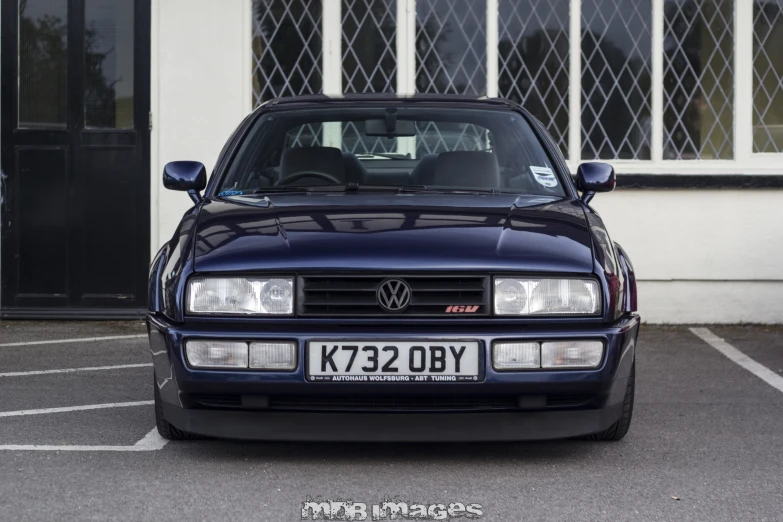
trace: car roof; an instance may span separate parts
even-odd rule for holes
[[[502,98],[477,97],[473,96],[452,94],[427,94],[421,93],[404,95],[393,93],[368,93],[335,95],[317,94],[275,98],[260,105],[259,109],[267,110],[280,107],[288,107],[300,105],[329,105],[340,104],[375,103],[414,104],[424,102],[443,104],[452,104],[461,106],[472,105],[514,108],[520,108],[515,102]]]

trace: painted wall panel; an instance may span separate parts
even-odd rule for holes
[[[187,159],[204,162],[210,172],[224,143],[251,107],[250,6],[247,0],[216,1],[212,0],[157,0],[153,6],[153,57],[152,83],[153,103],[153,126],[152,147],[158,150],[152,154],[153,201],[152,254],[156,253],[160,245],[169,239],[183,213],[192,204],[186,194],[166,190],[162,187],[161,176],[163,166],[170,161]]]
[[[621,190],[608,194],[599,194],[592,202],[605,221],[613,240],[620,243],[630,254],[640,280],[783,280],[783,201],[783,190]]]
[[[639,308],[644,322],[656,324],[729,324],[746,323],[779,324],[783,323],[783,282],[768,282],[680,281],[673,282],[655,281],[644,281],[639,283]]]

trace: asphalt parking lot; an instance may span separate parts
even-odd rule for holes
[[[695,332],[686,327],[643,327],[638,348],[636,405],[630,434],[620,443],[566,442],[485,444],[417,444],[253,443],[211,440],[166,443],[153,432],[152,372],[143,323],[81,323],[0,322],[0,520],[300,520],[302,503],[308,497],[377,503],[387,498],[425,504],[458,502],[482,504],[483,520],[783,520],[783,327],[717,326]]]

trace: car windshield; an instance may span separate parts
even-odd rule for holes
[[[564,191],[551,159],[525,119],[518,113],[493,108],[479,109],[456,109],[452,107],[389,106],[276,110],[260,117],[245,139],[219,187],[218,196],[228,196],[279,192],[371,190],[504,193],[563,196]]]

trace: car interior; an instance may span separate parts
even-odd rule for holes
[[[429,134],[420,130],[425,125],[418,121],[414,134],[385,136],[394,139],[409,137],[415,148],[415,153],[384,152],[398,149],[396,141],[386,141],[366,129],[370,121],[349,122],[356,130],[355,135],[342,135],[342,148],[323,145],[323,135],[318,123],[292,125],[283,133],[276,133],[275,144],[267,148],[263,154],[257,149],[244,157],[242,168],[230,186],[223,185],[224,190],[258,191],[267,188],[304,187],[354,184],[366,186],[407,186],[446,189],[467,189],[549,195],[562,195],[562,188],[556,184],[548,188],[537,181],[531,170],[531,165],[551,170],[551,163],[541,147],[520,147],[516,137],[504,137],[502,132],[493,133],[482,127],[466,138],[463,123],[462,135],[450,128],[437,129]],[[365,151],[357,154],[350,150]],[[432,127],[435,122],[425,122]]]
[[[540,192],[542,187],[538,186],[530,175],[521,169],[500,167],[495,153],[484,151],[449,151],[427,154],[419,159],[361,160],[354,154],[335,147],[313,146],[303,146],[287,149],[282,153],[279,166],[250,172],[250,178],[242,185],[260,188],[282,186],[312,186],[354,183],[364,185],[379,185],[461,187],[470,187],[478,189]]]
[[[453,151],[427,155],[417,161],[413,160],[414,166],[397,164],[406,160],[384,161],[383,168],[376,166],[380,161],[372,159],[369,168],[352,153],[342,152],[338,147],[293,147],[284,151],[275,179],[266,178],[265,183],[269,186],[275,185],[302,186],[310,185],[354,183],[376,185],[431,185],[447,187],[471,187],[492,189],[500,186],[500,172],[495,155],[490,152],[476,151]]]

